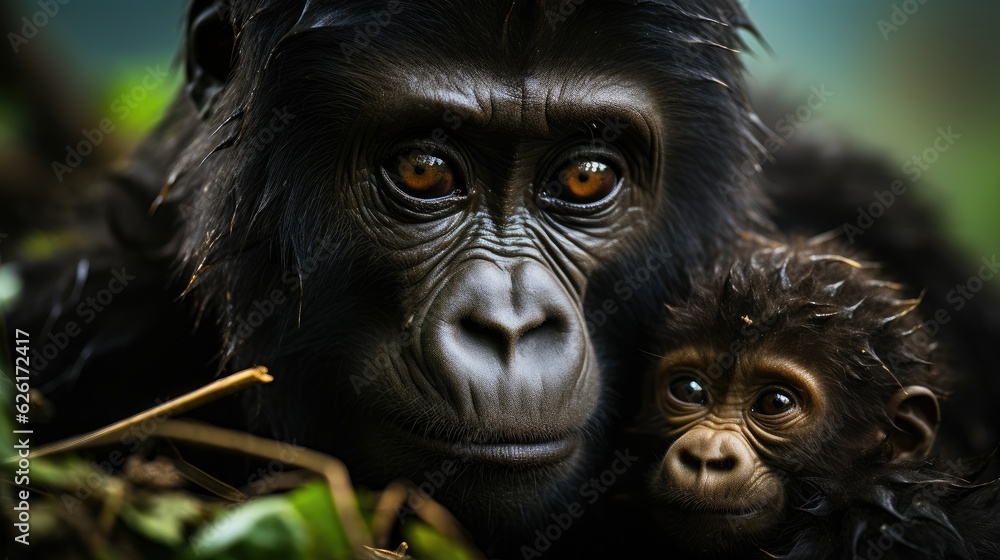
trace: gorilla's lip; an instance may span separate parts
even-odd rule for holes
[[[461,459],[493,463],[512,467],[525,466],[536,466],[560,462],[570,457],[577,448],[578,443],[575,437],[566,437],[559,439],[536,443],[454,443],[442,442],[449,450],[451,454]]]
[[[720,531],[734,536],[758,534],[772,529],[781,517],[781,509],[770,503],[743,504],[727,507],[719,507],[707,504],[676,503],[665,504],[665,511],[661,510],[673,523],[685,524],[705,530]]]
[[[747,518],[752,517],[767,513],[765,509],[758,507],[751,507],[746,509],[732,508],[705,508],[686,511],[687,515],[697,515],[715,517],[719,517],[736,518],[734,517]]]
[[[573,456],[580,445],[580,439],[574,433],[543,440],[523,441],[454,441],[420,436],[412,433],[400,430],[402,437],[427,449],[463,461],[490,463],[500,466],[513,467],[537,467],[559,463]]]
[[[714,507],[702,504],[697,505],[689,504],[671,503],[667,505],[667,509],[678,515],[703,517],[712,518],[742,518],[747,519],[763,515],[773,515],[777,509],[767,504],[760,504],[731,507]]]

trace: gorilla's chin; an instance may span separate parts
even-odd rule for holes
[[[373,484],[384,484],[393,480],[406,480],[421,497],[429,497],[443,504],[469,526],[478,526],[488,522],[487,517],[502,513],[522,518],[543,517],[558,497],[574,487],[588,455],[589,443],[578,431],[555,440],[534,442],[491,442],[453,441],[422,437],[393,426],[384,425],[368,430],[361,440],[366,458],[362,463],[375,467],[364,473],[354,472]]]

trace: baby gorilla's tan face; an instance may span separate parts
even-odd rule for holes
[[[663,501],[659,513],[668,525],[680,528],[676,533],[697,539],[696,549],[711,551],[731,548],[771,529],[783,519],[786,498],[783,481],[765,460],[808,436],[819,427],[826,412],[820,384],[814,374],[800,364],[763,355],[741,357],[731,371],[714,379],[704,373],[722,370],[712,366],[724,358],[711,351],[689,348],[669,354],[663,358],[653,380],[656,411],[664,421],[665,437],[676,439],[667,452],[652,481],[654,492]]]

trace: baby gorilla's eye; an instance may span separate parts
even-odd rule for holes
[[[682,377],[672,381],[670,385],[669,390],[671,397],[677,401],[686,404],[690,404],[703,405],[707,403],[707,393],[699,381],[690,377]]]
[[[451,166],[443,159],[434,155],[417,153],[399,155],[384,166],[394,184],[405,193],[416,198],[425,199],[432,199],[445,197],[452,194],[456,191],[456,178]]]
[[[792,410],[797,406],[795,398],[790,392],[782,389],[773,388],[769,389],[762,393],[752,407],[751,411],[757,414],[765,416],[778,416],[787,413]]]

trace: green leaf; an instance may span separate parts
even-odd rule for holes
[[[194,523],[201,517],[202,509],[199,502],[190,496],[178,493],[170,493],[152,496],[140,504],[126,504],[121,511],[122,518],[133,530],[151,540],[173,548],[180,547],[185,542],[186,528]]]
[[[254,500],[245,504],[223,511],[215,521],[197,533],[191,542],[193,557],[203,560],[270,560],[280,558],[289,560],[310,558],[310,536],[306,521],[299,512],[284,496],[274,496]]]
[[[409,523],[404,528],[404,533],[408,542],[411,546],[410,551],[413,556],[422,560],[474,560],[475,556],[471,553],[461,544],[451,541],[426,524],[420,523]]]
[[[91,486],[95,484],[102,485],[107,476],[94,469],[93,465],[76,456],[67,455],[62,457],[52,456],[34,459],[31,466],[31,478],[33,482],[45,484],[61,488],[74,490],[82,486]]]
[[[289,497],[289,501],[299,512],[307,522],[307,528],[311,534],[313,546],[313,557],[318,559],[351,560],[352,552],[345,532],[333,504],[329,487],[321,481],[316,481],[306,485],[292,493]]]

